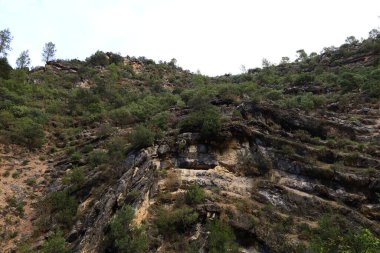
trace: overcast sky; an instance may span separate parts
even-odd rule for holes
[[[56,44],[58,59],[84,59],[98,50],[118,52],[123,55],[142,56],[156,60],[168,61],[175,57],[179,66],[194,72],[198,70],[207,75],[221,75],[227,73],[239,73],[242,64],[247,68],[260,67],[263,57],[274,63],[279,63],[282,56],[287,56],[294,60],[297,49],[305,49],[307,53],[320,51],[325,47],[344,43],[345,38],[352,35],[358,38],[367,37],[369,31],[380,26],[380,0],[260,0],[105,0],[0,0],[0,30],[9,28],[14,38],[11,45],[13,49],[8,58],[12,66],[22,50],[29,49],[33,66],[42,65],[41,53],[44,43],[51,41]]]

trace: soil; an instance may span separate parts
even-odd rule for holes
[[[41,152],[37,153],[30,152],[15,146],[7,146],[1,145],[0,149],[0,230],[1,236],[0,245],[4,252],[10,252],[18,242],[29,237],[34,229],[32,221],[34,216],[35,205],[41,197],[45,181],[43,176],[48,167],[47,162],[43,160],[43,156]],[[17,202],[20,207],[16,209],[15,204],[12,204],[12,200]]]

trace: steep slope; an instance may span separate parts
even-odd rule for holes
[[[226,75],[212,78],[182,70],[172,62],[157,64],[145,58],[122,57],[117,54],[98,52],[84,61],[51,61],[44,67],[32,70],[13,70],[9,80],[0,79],[0,127],[0,142],[22,152],[11,154],[1,149],[1,198],[14,197],[2,211],[0,222],[6,222],[9,215],[21,217],[1,234],[4,252],[51,252],[51,248],[73,252],[320,252],[322,246],[333,252],[367,247],[374,252],[379,249],[380,223],[379,195],[380,191],[380,76],[379,61],[380,37],[373,36],[362,42],[326,49],[320,54],[300,57],[296,62],[271,65],[236,76]],[[20,171],[19,176],[7,176],[5,171]],[[24,203],[24,218],[19,212],[18,203]],[[20,194],[12,193],[17,188]]]

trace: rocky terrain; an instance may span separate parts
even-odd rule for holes
[[[380,220],[380,71],[379,66],[380,38],[371,37],[356,45],[344,44],[340,48],[326,49],[320,54],[301,57],[294,62],[267,66],[238,75],[226,75],[213,78],[185,71],[175,65],[175,61],[159,63],[143,58],[123,57],[110,53],[98,52],[84,61],[49,61],[46,66],[28,71],[15,70],[10,77],[0,79],[1,94],[0,135],[1,149],[0,206],[1,242],[3,252],[305,252],[379,252]]]

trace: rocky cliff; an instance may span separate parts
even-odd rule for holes
[[[44,67],[25,72],[14,70],[14,77],[7,80],[0,79],[2,91],[0,141],[5,145],[1,150],[2,179],[0,192],[6,203],[1,214],[1,223],[9,228],[0,230],[5,252],[52,252],[48,249],[61,247],[63,252],[319,252],[321,245],[328,245],[330,252],[362,252],[351,250],[365,246],[359,243],[367,240],[368,249],[378,251],[380,231],[380,141],[379,38],[369,38],[357,46],[347,45],[289,63],[252,70],[237,76],[226,75],[212,78],[182,70],[173,63],[157,63],[144,58],[122,57],[115,54],[98,52],[84,61],[51,61]]]

